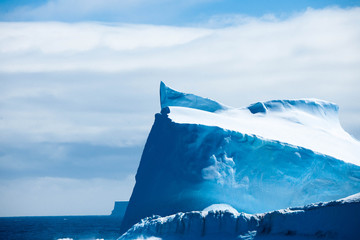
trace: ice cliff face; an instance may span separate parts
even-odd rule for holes
[[[231,208],[216,208],[212,210],[196,211],[182,213],[182,212],[165,217],[154,216],[144,219],[135,225],[118,240],[139,239],[175,240],[180,239],[226,240],[245,239],[249,240],[254,239],[270,240],[289,239],[295,240],[304,239],[331,239],[354,240],[360,236],[360,218],[358,218],[360,211],[360,193],[348,198],[330,202],[308,205],[304,207],[290,208],[262,214],[252,214],[238,213]]]
[[[264,212],[322,201],[329,201],[360,192],[360,144],[342,129],[337,116],[338,108],[335,104],[313,99],[289,100],[279,100],[255,103],[248,107],[239,109],[228,107],[209,99],[190,94],[181,93],[169,88],[162,83],[160,91],[162,112],[155,115],[155,121],[146,143],[136,177],[136,183],[123,221],[122,230],[125,231],[143,218],[154,215],[165,216],[179,212],[199,211],[213,204],[223,203],[230,205],[239,211],[249,213]]]

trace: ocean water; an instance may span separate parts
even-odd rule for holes
[[[44,217],[0,217],[0,240],[60,240],[94,240],[96,239],[111,240],[117,239],[120,235],[120,230],[121,218],[109,216],[48,216]]]

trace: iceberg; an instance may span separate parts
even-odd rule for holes
[[[261,213],[319,202],[326,202],[345,197],[360,192],[360,143],[343,130],[338,119],[338,108],[336,104],[316,99],[277,100],[254,103],[247,107],[239,108],[230,107],[207,98],[176,91],[160,83],[161,113],[155,114],[155,120],[147,140],[136,176],[136,183],[120,229],[124,232],[142,219],[156,215],[167,216],[181,212],[201,211],[212,205],[221,208],[231,206],[234,210],[248,214]]]
[[[110,215],[111,216],[121,218],[124,216],[128,203],[128,201],[115,201],[113,210],[112,211]]]

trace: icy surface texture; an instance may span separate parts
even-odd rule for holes
[[[342,129],[337,118],[337,105],[319,100],[295,100],[273,101],[262,103],[263,111],[252,107],[237,109],[231,108],[214,110],[213,106],[209,112],[203,107],[208,100],[212,106],[214,101],[198,97],[197,103],[201,102],[201,110],[182,100],[181,93],[172,90],[162,84],[162,91],[171,92],[171,96],[180,96],[176,97],[162,99],[162,114],[156,114],[155,121],[146,143],[136,177],[136,183],[122,225],[122,230],[125,231],[143,218],[154,215],[165,216],[179,212],[200,211],[213,204],[228,204],[240,212],[257,213],[318,202],[334,200],[356,193],[360,191],[359,143]]]
[[[291,240],[306,239],[331,239],[354,240],[360,236],[360,197],[360,193],[350,198],[324,203],[312,204],[304,207],[290,208],[262,214],[249,214],[233,212],[228,210],[196,211],[181,213],[165,217],[157,217],[147,218],[136,224],[121,237],[120,240],[137,239],[160,239],[165,240],[188,239],[219,239],[226,240],[245,239],[249,240],[254,239],[287,239]]]

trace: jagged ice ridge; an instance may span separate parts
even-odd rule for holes
[[[225,206],[221,207],[217,206],[202,211],[182,212],[172,215],[164,217],[156,216],[146,218],[136,224],[118,240],[139,239],[160,239],[165,240],[190,239],[216,240],[221,239],[233,240],[238,239],[245,239],[249,240],[254,239],[290,239],[294,240],[305,239],[329,239],[356,240],[360,235],[360,218],[358,217],[360,213],[360,193],[347,198],[329,202],[308,205],[303,207],[289,208],[262,214],[253,214],[239,213],[230,206]]]

